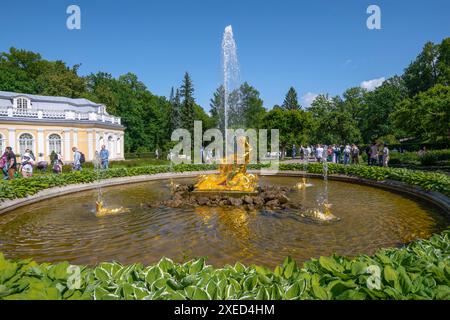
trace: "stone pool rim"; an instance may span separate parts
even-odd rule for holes
[[[61,196],[96,189],[100,184],[100,187],[108,187],[171,179],[186,178],[192,178],[202,174],[217,173],[217,170],[209,170],[205,171],[174,172],[145,175],[120,177],[116,178],[104,179],[99,182],[88,183],[72,184],[60,187],[55,187],[42,190],[33,195],[22,198],[7,200],[0,202],[0,216],[14,210],[42,201]],[[447,217],[450,217],[450,198],[436,191],[427,191],[419,187],[410,185],[403,182],[392,180],[386,180],[380,181],[340,174],[328,174],[328,180],[366,185],[391,191],[401,194],[406,194],[426,201],[440,208]],[[284,170],[273,173],[257,170],[249,170],[249,172],[263,176],[296,177],[323,178],[323,174],[305,173],[304,171]]]

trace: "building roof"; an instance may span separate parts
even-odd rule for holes
[[[35,95],[33,94],[20,93],[4,91],[0,91],[0,98],[4,98],[11,99],[15,97],[23,96],[28,98],[32,101],[43,102],[64,103],[69,104],[75,106],[87,106],[98,107],[102,105],[102,104],[95,103],[87,99],[83,98],[76,98],[76,99],[64,97],[54,96]]]

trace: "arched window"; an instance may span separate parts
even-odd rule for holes
[[[18,98],[17,101],[17,108],[20,109],[28,109],[28,99],[24,98]]]
[[[48,139],[49,145],[49,153],[50,155],[53,151],[58,154],[61,154],[61,141],[62,141],[61,137],[57,134],[51,134]]]
[[[120,138],[118,138],[116,144],[116,150],[117,154],[120,154],[121,152],[121,142]]]
[[[28,133],[24,133],[19,136],[19,140],[20,154],[24,154],[26,149],[31,149],[29,150],[33,151],[34,140],[32,135]]]
[[[112,155],[114,154],[114,146],[113,137],[111,136],[109,136],[107,140],[108,140],[108,144],[107,147],[111,156]]]

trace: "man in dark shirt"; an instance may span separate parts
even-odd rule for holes
[[[8,172],[9,180],[12,180],[14,177],[15,172],[17,168],[17,163],[16,156],[12,150],[11,146],[6,148],[7,154],[7,158]]]

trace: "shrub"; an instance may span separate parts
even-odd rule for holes
[[[438,160],[438,156],[436,153],[432,152],[428,152],[426,153],[420,157],[420,161],[421,165],[426,166],[432,166],[437,164]]]
[[[38,264],[30,260],[6,260],[0,252],[0,299],[131,299],[172,300],[176,299],[205,300],[211,299],[224,300],[236,299],[240,300],[257,299],[262,300],[333,299],[346,300],[379,299],[450,299],[450,267],[448,263],[450,252],[450,231],[448,230],[427,240],[418,240],[403,248],[382,249],[372,256],[362,255],[352,258],[335,255],[308,260],[301,269],[294,260],[289,257],[273,270],[258,266],[245,266],[238,262],[218,269],[206,264],[205,257],[179,264],[163,257],[157,264],[145,267],[140,264],[124,266],[115,262],[104,262],[94,267],[78,266],[70,266],[68,262],[53,264]],[[78,270],[81,282],[76,283],[73,276]]]

